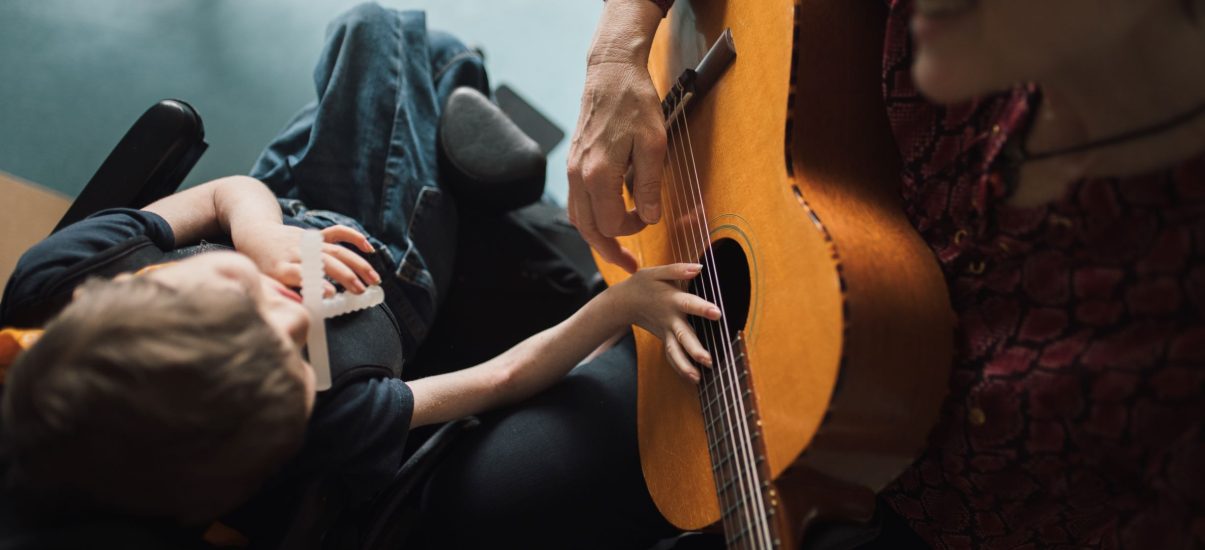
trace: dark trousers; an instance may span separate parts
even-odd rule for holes
[[[426,485],[422,498],[421,548],[544,548],[607,549],[648,548],[676,531],[658,513],[645,486],[639,462],[636,438],[636,365],[633,341],[630,336],[591,362],[578,366],[556,386],[519,405],[483,415],[481,426],[462,435]]]

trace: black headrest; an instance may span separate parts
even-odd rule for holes
[[[544,188],[546,158],[537,143],[525,134],[492,102],[478,90],[468,87],[461,87],[452,92],[446,103],[439,122],[440,177],[443,184],[455,194],[459,203],[493,211],[508,211],[533,203],[542,196]]]

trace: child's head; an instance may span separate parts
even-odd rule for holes
[[[268,283],[260,283],[253,265],[237,255],[204,255],[145,276],[87,282],[34,346],[23,354],[8,372],[3,403],[3,436],[13,460],[14,476],[31,491],[64,502],[121,513],[169,518],[186,523],[204,522],[232,509],[248,496],[300,446],[312,400],[312,376],[288,333],[297,330],[279,320],[297,313]]]

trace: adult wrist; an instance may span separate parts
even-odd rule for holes
[[[655,3],[649,0],[608,0],[588,56],[588,65],[608,63],[628,63],[642,66],[646,65],[654,35],[663,15],[662,9]]]

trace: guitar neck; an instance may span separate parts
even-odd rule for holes
[[[756,400],[752,387],[743,333],[738,331],[732,341],[725,346],[710,341],[708,347],[713,350],[713,369],[704,369],[698,391],[703,413],[714,480],[721,510],[721,519],[728,547],[779,548],[782,540],[777,520],[779,504],[767,464]],[[721,333],[697,326],[701,335]]]

